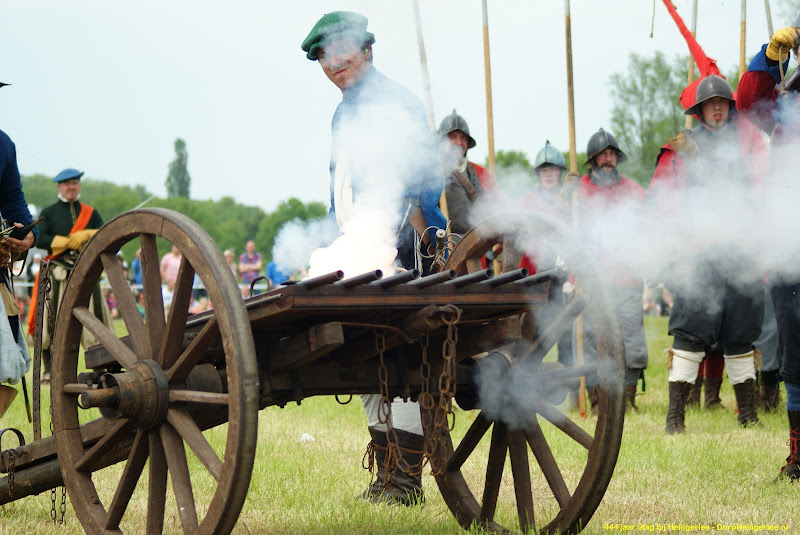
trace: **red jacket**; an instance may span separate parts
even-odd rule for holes
[[[645,189],[637,183],[623,176],[619,181],[609,186],[599,186],[593,182],[587,173],[580,180],[578,190],[579,211],[578,216],[579,227],[582,235],[589,245],[598,250],[598,260],[610,284],[621,287],[636,287],[641,285],[643,277],[633,271],[630,267],[619,262],[618,251],[599,242],[603,237],[594,232],[598,227],[597,223],[601,221],[606,231],[616,223],[615,210],[620,209],[620,214],[632,215],[638,219],[643,213],[647,194]],[[625,225],[639,224],[628,220],[618,224]]]
[[[671,145],[665,144],[661,149],[656,161],[656,168],[649,187],[654,199],[657,213],[668,213],[675,208],[674,203],[676,195],[685,190],[687,177],[685,161],[674,149]],[[765,146],[760,134],[756,128],[738,114],[734,114],[731,120],[730,126],[736,129],[747,176],[752,187],[759,188],[764,185],[767,167]]]

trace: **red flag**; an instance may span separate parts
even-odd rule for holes
[[[680,96],[680,101],[685,110],[695,104],[695,99],[697,86],[703,78],[713,74],[725,78],[717,67],[716,60],[707,56],[695,38],[686,26],[676,9],[670,0],[662,0],[686,41],[693,58],[700,72],[700,76],[683,90]]]

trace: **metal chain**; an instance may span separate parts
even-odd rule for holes
[[[442,345],[443,368],[438,382],[439,394],[438,404],[434,410],[432,398],[430,402],[430,410],[424,411],[423,424],[426,431],[426,455],[431,466],[431,473],[435,476],[442,475],[446,469],[447,453],[444,448],[444,442],[440,440],[443,435],[452,431],[455,424],[455,414],[453,410],[452,401],[456,391],[455,370],[458,335],[457,325],[461,316],[461,310],[454,306],[449,306],[450,310],[442,314],[442,320],[447,326],[447,335]],[[426,360],[426,348],[423,348],[423,360]]]
[[[13,448],[8,451],[8,485],[9,495],[13,500],[14,494],[14,488],[15,458],[15,452]]]

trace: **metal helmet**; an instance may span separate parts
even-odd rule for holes
[[[549,140],[547,140],[545,145],[536,155],[534,163],[534,171],[538,172],[539,168],[545,165],[550,165],[558,167],[564,170],[566,169],[565,160],[562,153],[556,148],[550,144]]]
[[[475,140],[470,135],[469,128],[465,119],[456,113],[455,108],[452,113],[444,118],[441,123],[438,132],[443,137],[454,131],[458,130],[464,133],[468,139],[468,149],[473,148],[476,144]]]
[[[716,75],[709,75],[700,82],[697,87],[695,100],[695,104],[684,111],[685,115],[701,115],[702,103],[714,97],[721,97],[727,99],[730,103],[730,109],[735,111],[735,101],[732,90],[726,80],[720,76]]]
[[[608,133],[601,127],[598,131],[591,136],[587,144],[587,160],[583,165],[589,165],[593,158],[607,148],[610,147],[617,151],[617,161],[619,165],[627,160],[627,156],[620,148],[615,138],[612,134]]]

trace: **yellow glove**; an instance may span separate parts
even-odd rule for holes
[[[776,61],[784,61],[788,56],[789,52],[797,47],[800,42],[800,31],[798,28],[789,26],[778,30],[774,33],[766,50],[766,56],[770,59]]]
[[[66,236],[57,235],[52,238],[51,246],[52,254],[56,255],[60,254],[70,247],[68,247],[69,238]]]
[[[84,244],[87,241],[97,232],[93,229],[91,230],[87,229],[85,230],[77,231],[69,236],[67,246],[70,249],[79,250]]]

